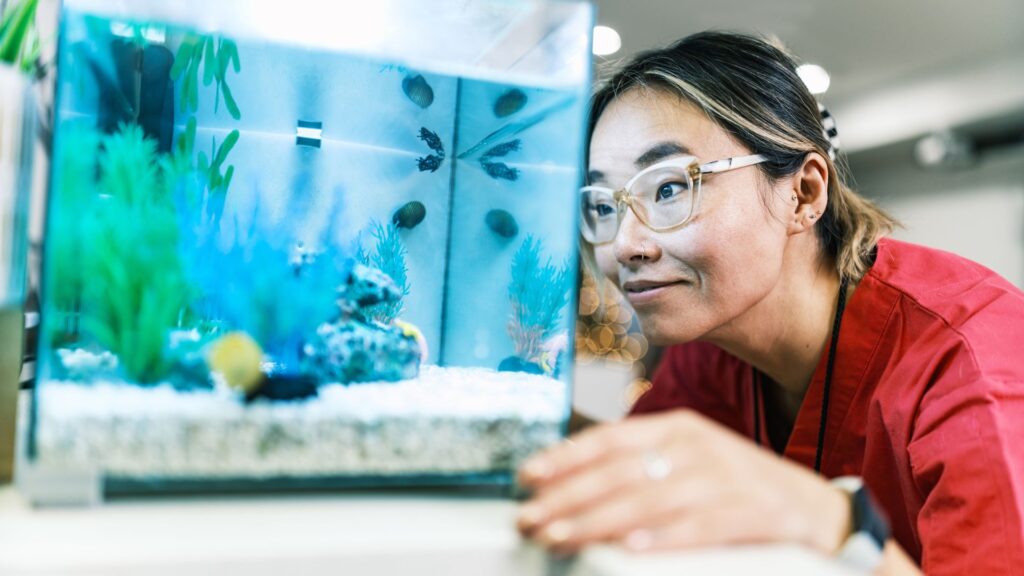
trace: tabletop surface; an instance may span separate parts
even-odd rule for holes
[[[571,559],[554,558],[519,538],[514,528],[515,501],[491,496],[375,493],[274,496],[159,498],[119,500],[84,508],[31,508],[11,486],[0,487],[0,573],[6,576],[96,574],[166,575],[203,574],[259,576],[274,574],[409,574],[483,575],[656,576],[671,574],[771,574],[846,575],[851,574],[810,551],[793,546],[749,547],[638,556],[610,546],[594,547]]]

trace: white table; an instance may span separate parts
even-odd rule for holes
[[[62,575],[182,576],[195,574],[260,576],[353,575],[374,574],[470,576],[538,575],[593,576],[640,576],[724,574],[850,575],[825,559],[799,547],[738,548],[643,556],[632,555],[613,547],[595,547],[568,561],[551,558],[535,546],[521,541],[513,527],[515,502],[499,498],[426,495],[366,494],[120,500],[89,508],[32,509],[12,487],[0,487],[0,574],[5,576]]]

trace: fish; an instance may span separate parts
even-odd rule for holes
[[[426,171],[435,172],[441,165],[445,157],[445,152],[443,144],[439,136],[434,132],[425,127],[421,127],[418,137],[425,142],[430,149],[437,153],[422,157],[416,159],[418,171]]]
[[[411,201],[406,203],[393,213],[392,221],[398,228],[413,229],[424,220],[426,213],[425,207],[423,203],[418,201]]]
[[[505,92],[497,98],[494,104],[494,114],[499,118],[503,118],[511,115],[519,111],[524,107],[528,100],[527,95],[516,87]]]
[[[485,223],[491,230],[499,236],[506,239],[514,238],[519,233],[519,228],[515,218],[507,211],[500,209],[491,209],[485,216]]]
[[[491,148],[484,153],[481,158],[483,159],[487,159],[495,157],[502,157],[514,151],[519,151],[521,147],[521,139],[515,139],[513,140],[499,144]]]
[[[444,147],[440,137],[434,132],[425,127],[421,127],[418,137],[425,142],[430,149],[439,153],[442,158],[445,156]]]
[[[416,159],[417,167],[419,171],[424,172],[424,171],[435,172],[440,166],[444,158],[433,155],[429,155],[425,157],[420,157]]]
[[[495,143],[516,135],[543,121],[552,115],[572,106],[575,101],[575,97],[570,97],[561,100],[542,110],[519,121],[511,122],[492,132],[477,143],[458,155],[459,159],[471,158],[483,149],[492,147]]]
[[[423,76],[419,74],[414,75],[410,75],[405,76],[402,82],[402,89],[408,99],[421,108],[426,109],[434,102],[434,92]]]
[[[503,179],[511,181],[516,181],[519,177],[519,170],[509,166],[501,162],[489,162],[485,160],[481,160],[481,165],[489,176],[495,179]]]
[[[207,353],[207,363],[211,371],[219,373],[230,388],[242,392],[248,396],[256,393],[264,382],[264,375],[261,369],[263,358],[263,352],[258,343],[245,332],[235,331],[223,335],[212,343]]]

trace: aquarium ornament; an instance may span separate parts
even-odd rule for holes
[[[302,120],[298,120],[296,131],[296,145],[320,148],[322,139],[322,122],[315,122]]]

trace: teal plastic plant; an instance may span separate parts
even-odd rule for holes
[[[62,141],[54,161],[58,167],[56,199],[49,226],[53,232],[47,234],[48,257],[45,262],[48,268],[47,292],[55,310],[46,316],[49,334],[55,344],[73,341],[78,337],[78,312],[80,308],[83,283],[81,263],[84,251],[82,227],[96,194],[95,177],[100,137],[96,131],[83,125],[69,123],[61,135]]]
[[[57,209],[65,218],[80,218],[79,239],[57,228],[53,234],[59,244],[77,241],[82,243],[80,258],[65,265],[81,267],[78,281],[81,287],[82,331],[99,345],[117,355],[123,370],[130,379],[143,384],[157,382],[166,375],[172,363],[167,350],[167,337],[170,330],[177,326],[189,303],[191,292],[179,252],[178,214],[167,188],[154,141],[145,138],[140,127],[126,124],[117,132],[102,139],[98,157],[99,179],[91,198],[61,196]],[[76,184],[69,184],[61,189],[81,193]],[[89,177],[84,182],[95,182]]]
[[[367,253],[361,244],[357,247],[357,260],[365,265],[378,269],[388,275],[401,292],[402,296],[398,301],[380,303],[370,307],[366,310],[368,318],[387,324],[400,317],[404,310],[404,297],[410,293],[410,288],[406,261],[407,251],[400,237],[397,226],[393,223],[386,226],[374,221],[371,225],[371,234],[375,242],[375,246],[372,253]]]
[[[562,311],[568,302],[569,294],[570,269],[567,262],[559,266],[552,265],[550,257],[542,264],[543,241],[529,234],[514,255],[511,267],[511,278],[508,290],[512,311],[508,326],[508,332],[514,344],[516,355],[523,360],[530,361],[541,356],[543,342],[559,329]]]

